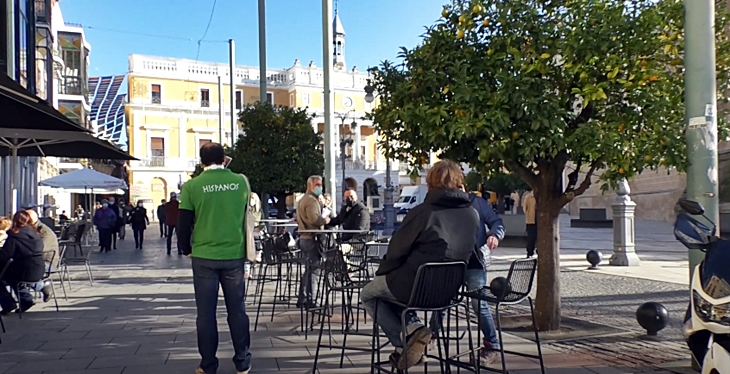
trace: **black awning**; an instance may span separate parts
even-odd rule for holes
[[[17,156],[31,156],[42,157],[46,156],[57,157],[121,160],[135,160],[137,159],[107,141],[97,138],[91,134],[73,131],[48,131],[21,129],[8,129],[0,128],[0,156],[12,156],[13,149],[17,149]]]
[[[0,128],[26,129],[88,132],[90,131],[75,123],[43,100],[32,94],[5,74],[0,73],[0,117]]]

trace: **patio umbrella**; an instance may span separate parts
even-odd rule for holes
[[[126,182],[118,178],[90,169],[84,168],[49,178],[39,182],[38,185],[56,188],[71,189],[98,189],[102,190],[117,189],[122,189],[126,190],[127,186]]]
[[[19,84],[6,75],[0,73],[0,113],[4,113],[0,118],[0,128],[33,129],[55,131],[64,131],[91,132],[75,123],[50,105],[45,101],[39,98],[28,91]]]

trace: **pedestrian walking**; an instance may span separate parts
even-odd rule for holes
[[[161,203],[157,208],[156,210],[157,220],[159,221],[160,235],[161,238],[167,236],[166,217],[166,209],[165,211],[166,200],[162,198]]]
[[[101,208],[96,211],[93,218],[93,224],[97,227],[99,238],[100,252],[111,252],[113,237],[113,232],[117,226],[117,216],[109,206],[109,201],[105,199],[106,200],[102,200]]]
[[[537,252],[536,246],[537,238],[536,211],[536,200],[532,191],[531,191],[526,194],[523,204],[523,207],[525,216],[527,243],[526,248],[527,258],[533,257]]]
[[[166,238],[167,254],[171,256],[172,239],[175,234],[177,225],[179,210],[179,202],[177,198],[177,194],[173,191],[170,195],[170,201],[165,204],[166,224],[166,231],[167,229]],[[178,243],[178,255],[182,255],[179,245],[179,240]]]
[[[119,213],[118,224],[119,228],[118,233],[120,240],[124,240],[126,236],[126,226],[129,214],[132,209],[132,205],[126,204],[124,200],[120,198],[119,205]]]
[[[245,309],[245,287],[244,272],[246,259],[255,261],[255,248],[253,244],[253,228],[256,223],[252,214],[248,214],[250,187],[245,176],[234,174],[223,166],[225,158],[224,148],[219,144],[210,142],[200,147],[200,159],[205,171],[184,185],[179,206],[179,218],[177,222],[178,245],[182,253],[192,258],[193,282],[197,313],[196,323],[198,344],[201,361],[195,374],[215,374],[219,365],[216,355],[219,340],[216,313],[219,286],[223,291],[234,352],[233,362],[238,374],[248,374],[251,369],[249,318]]]
[[[119,236],[119,229],[122,222],[121,213],[119,207],[119,203],[113,196],[108,199],[108,208],[114,212],[116,219],[116,221],[111,229],[112,231],[112,237],[111,235],[113,249],[116,250],[117,248],[117,240]]]
[[[133,232],[135,243],[135,249],[143,249],[144,236],[144,232],[149,224],[149,219],[147,215],[147,211],[144,207],[142,202],[138,201],[136,206],[129,215],[128,220],[131,225]]]

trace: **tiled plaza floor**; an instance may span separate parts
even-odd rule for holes
[[[198,363],[195,329],[195,312],[188,258],[165,254],[163,241],[150,230],[147,246],[141,251],[132,250],[131,236],[120,242],[118,250],[108,254],[95,253],[91,256],[96,282],[92,288],[81,271],[76,273],[66,302],[57,286],[61,311],[56,313],[51,302],[37,305],[20,320],[16,314],[4,317],[7,333],[0,335],[0,374],[119,374],[124,373],[177,374],[192,373]],[[311,371],[316,342],[314,332],[306,341],[299,329],[299,311],[280,308],[272,321],[268,312],[262,316],[258,331],[252,333],[253,373],[279,372],[306,373]],[[670,372],[648,369],[626,369],[611,367],[589,355],[559,353],[545,346],[544,352],[548,373],[555,374]],[[370,353],[346,353],[343,369],[339,368],[340,350],[323,350],[320,368],[321,373],[369,373]],[[231,360],[232,352],[221,299],[219,318],[221,373],[235,373]],[[508,358],[511,372],[516,374],[539,373],[536,363],[527,359]],[[512,350],[533,351],[534,344],[509,335],[505,342]],[[369,338],[349,338],[348,345],[369,347]],[[255,317],[255,307],[248,306],[252,324]],[[331,337],[338,342],[342,336],[334,331]],[[429,372],[440,372],[439,366],[431,365]],[[333,331],[340,325],[333,324]]]

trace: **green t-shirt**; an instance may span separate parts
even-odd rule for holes
[[[245,258],[246,249],[245,244],[244,221],[250,193],[242,176],[234,173],[227,169],[212,169],[203,172],[198,176],[185,183],[181,194],[180,209],[193,211],[195,215],[195,223],[192,236],[192,257],[214,260],[229,260]]]

